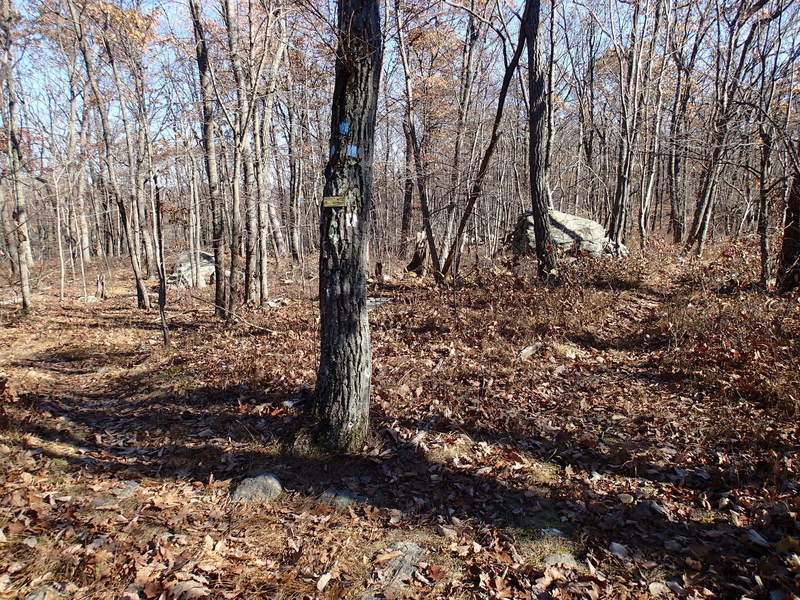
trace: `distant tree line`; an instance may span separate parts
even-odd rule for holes
[[[441,281],[458,272],[464,252],[474,246],[485,256],[497,252],[521,211],[551,207],[600,220],[615,242],[644,246],[656,234],[701,255],[710,239],[757,234],[762,254],[761,284],[793,288],[800,277],[800,132],[797,114],[798,9],[790,0],[583,1],[505,3],[492,0],[388,0],[381,4],[381,45],[371,178],[371,257],[405,256],[421,231],[433,275]],[[307,257],[319,253],[325,166],[334,152],[359,153],[359,148],[331,148],[330,130],[337,34],[337,6],[308,0],[191,0],[161,9],[139,0],[107,2],[96,0],[1,1],[2,128],[0,185],[0,255],[26,308],[42,262],[59,261],[62,291],[66,279],[86,282],[86,266],[101,259],[125,257],[140,307],[150,306],[147,279],[164,276],[162,255],[210,248],[215,257],[215,305],[218,316],[232,319],[243,302],[257,305],[269,298],[268,262],[284,257],[305,268]],[[544,275],[551,271],[547,256],[539,253]]]

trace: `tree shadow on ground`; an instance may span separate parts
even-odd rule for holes
[[[609,561],[618,561],[605,551],[611,542],[624,543],[640,564],[652,564],[671,574],[691,570],[691,583],[733,598],[748,590],[758,596],[791,583],[773,549],[753,543],[749,527],[705,518],[698,511],[666,511],[657,495],[644,493],[623,504],[612,487],[586,486],[579,476],[609,473],[647,481],[649,472],[641,466],[617,466],[618,456],[587,447],[577,432],[561,432],[552,440],[533,436],[522,439],[473,428],[464,428],[445,418],[396,423],[376,409],[371,418],[376,430],[365,454],[329,458],[297,445],[307,428],[300,405],[311,402],[308,388],[255,391],[243,386],[225,388],[201,387],[175,393],[155,384],[148,374],[118,377],[112,388],[101,393],[22,394],[19,401],[28,416],[10,426],[18,435],[10,436],[19,446],[67,461],[76,469],[117,474],[121,479],[152,478],[199,481],[235,479],[268,471],[276,473],[289,492],[312,499],[329,487],[346,488],[372,506],[400,511],[420,523],[448,522],[454,517],[481,527],[506,529],[517,535],[534,535],[542,527],[557,527],[580,536],[588,547]],[[468,434],[473,440],[495,445],[500,461],[480,468],[446,453],[438,458],[425,445],[429,433]],[[579,477],[553,476],[531,479],[530,466],[548,456]],[[771,544],[791,526],[776,513],[768,537]],[[759,574],[766,586],[752,592],[738,578]],[[707,482],[686,476],[678,487],[701,489]],[[50,448],[48,442],[57,442],[79,452],[66,453]]]

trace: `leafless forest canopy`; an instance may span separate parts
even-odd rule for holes
[[[215,251],[221,276],[217,300],[227,310],[244,301],[259,303],[268,297],[267,262],[285,255],[302,264],[318,250],[324,167],[330,153],[330,114],[336,35],[335,3],[289,0],[148,3],[75,0],[9,2],[3,2],[3,96],[2,259],[6,264],[5,296],[12,297],[35,281],[34,264],[61,259],[63,279],[79,281],[88,264],[109,257],[128,257],[142,306],[149,303],[143,281],[157,275],[160,255],[199,249]],[[762,240],[762,284],[773,280],[797,166],[797,8],[790,0],[587,2],[566,0],[542,5],[537,44],[545,75],[544,180],[551,207],[603,222],[611,238],[635,248],[659,235],[700,254],[709,239],[759,233]],[[371,253],[373,261],[410,252],[416,232],[425,231],[435,272],[456,270],[464,250],[477,248],[482,256],[496,255],[520,213],[530,209],[527,62],[525,52],[505,94],[501,83],[518,45],[522,2],[385,0],[382,4],[384,51],[372,170],[373,198]],[[500,95],[506,95],[503,119],[495,120]],[[483,161],[493,136],[497,143],[483,170]]]

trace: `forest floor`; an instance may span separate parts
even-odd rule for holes
[[[311,400],[318,350],[316,280],[301,286],[276,275],[272,306],[243,312],[244,321],[230,327],[210,317],[209,293],[174,292],[170,299],[171,348],[163,348],[157,313],[136,310],[120,266],[110,299],[88,305],[43,291],[35,312],[22,316],[10,306],[0,307],[0,368],[10,383],[0,413],[0,599],[365,598],[382,583],[399,541],[415,542],[424,552],[404,586],[386,592],[387,597],[440,598],[797,598],[800,588],[800,299],[756,290],[755,241],[714,248],[699,262],[663,246],[624,261],[586,262],[567,268],[561,286],[544,286],[533,281],[531,264],[483,266],[457,286],[439,290],[430,281],[405,278],[371,285],[371,294],[391,301],[370,313],[374,359],[371,439],[361,454],[331,459],[306,444],[304,407]],[[231,489],[244,477],[265,472],[277,474],[285,492],[268,507],[232,502]],[[329,488],[349,491],[357,500],[344,507],[329,506],[319,496]]]

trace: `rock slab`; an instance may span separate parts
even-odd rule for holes
[[[605,228],[599,223],[590,219],[558,211],[552,210],[549,213],[549,221],[552,238],[557,247],[563,251],[589,255],[593,257],[614,256],[627,256],[630,251],[622,244],[616,245],[607,237]],[[518,254],[529,254],[535,251],[534,221],[532,212],[526,212],[521,215],[514,230],[511,235],[512,250]]]
[[[269,472],[255,477],[245,479],[236,487],[232,495],[233,501],[241,501],[250,503],[267,504],[279,497],[282,492],[282,487],[277,477]]]
[[[562,552],[549,555],[542,560],[543,564],[550,566],[563,566],[575,570],[580,569],[580,564],[572,554],[567,552]]]
[[[168,285],[180,288],[185,288],[192,287],[193,260],[190,252],[182,252],[177,258],[172,273],[167,280]],[[214,255],[204,251],[200,251],[199,255],[198,274],[201,287],[209,283],[215,272]]]
[[[325,504],[339,508],[344,508],[356,503],[363,501],[363,497],[353,493],[348,490],[329,488],[320,495],[320,501]]]

